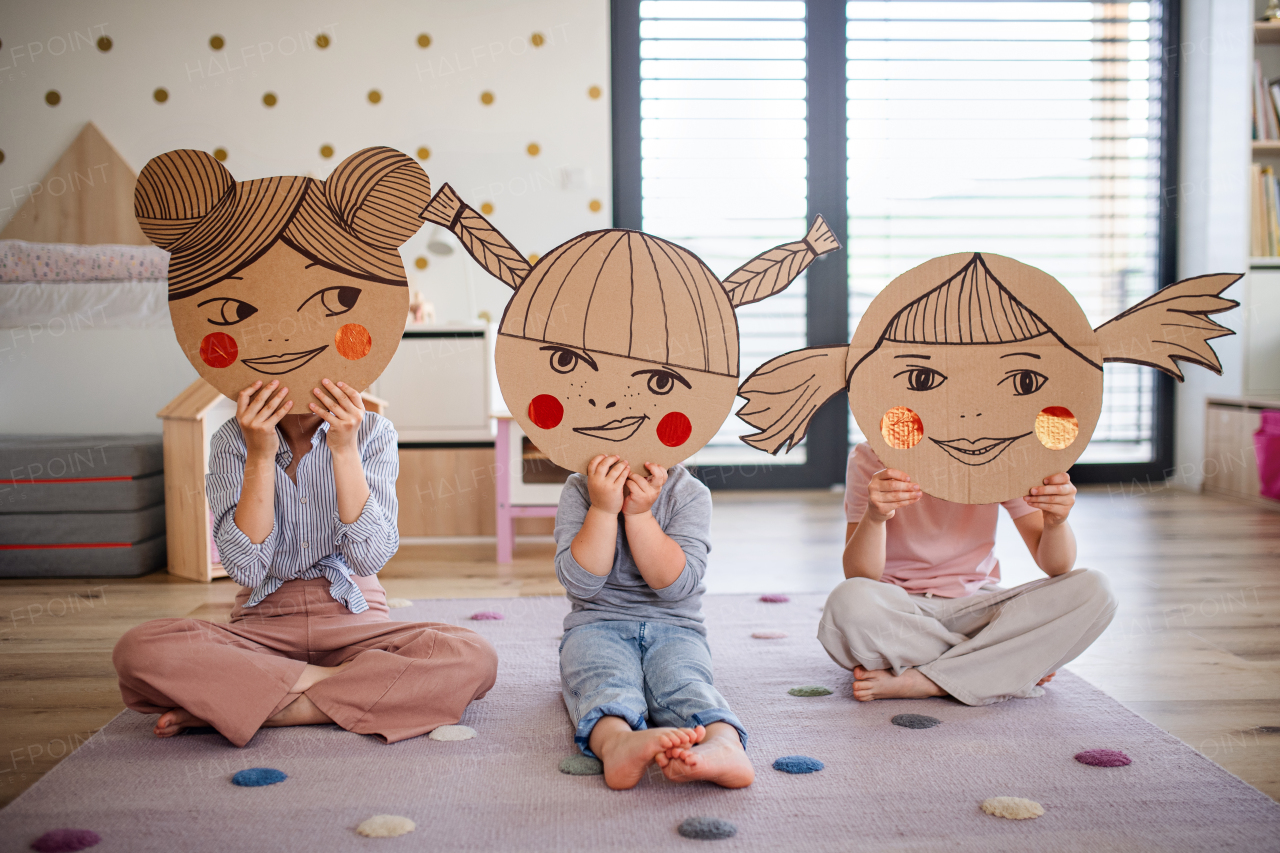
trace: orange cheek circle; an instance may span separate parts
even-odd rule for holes
[[[896,406],[887,411],[882,418],[880,426],[882,436],[891,447],[903,450],[912,448],[922,440],[924,433],[921,418],[912,410],[903,406]]]
[[[546,394],[536,396],[531,402],[528,411],[530,419],[536,426],[542,429],[551,429],[559,425],[563,418],[563,406],[557,398]]]
[[[357,324],[346,324],[339,329],[335,337],[335,345],[340,355],[349,360],[358,360],[369,354],[372,346],[371,335],[364,326]]]
[[[662,444],[668,447],[676,447],[685,443],[689,438],[692,432],[692,425],[687,416],[679,412],[673,412],[664,416],[659,423],[657,429],[657,435]]]
[[[202,360],[209,366],[215,368],[226,368],[235,362],[238,354],[238,347],[236,341],[228,334],[221,332],[214,332],[204,337],[201,343],[199,352]]]
[[[1053,450],[1062,450],[1072,444],[1079,432],[1079,425],[1077,419],[1070,410],[1064,407],[1053,406],[1045,408],[1036,416],[1035,431],[1038,439],[1047,448]]]

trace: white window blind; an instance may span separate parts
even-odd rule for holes
[[[934,256],[977,250],[1007,255],[1050,272],[1074,294],[1094,327],[1153,292],[1156,282],[1160,212],[1160,9],[1158,4],[992,0],[892,0],[847,3],[850,324],[854,325],[871,300],[893,277]],[[1093,439],[1081,462],[1149,461],[1152,457],[1154,371],[1110,363],[1106,368],[1104,409]],[[851,440],[861,439],[851,418]]]
[[[721,279],[760,252],[805,235],[807,213],[805,7],[796,0],[647,0],[640,4],[640,48],[643,230],[682,245],[701,257]],[[742,378],[768,359],[806,344],[805,282],[803,276],[781,294],[738,310]],[[690,461],[696,464],[760,464],[768,459],[738,440],[755,430],[732,415],[709,445]],[[804,447],[771,461],[785,465],[805,462]]]

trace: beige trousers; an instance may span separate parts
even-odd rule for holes
[[[239,748],[245,745],[266,720],[298,697],[289,691],[307,664],[330,667],[350,663],[343,671],[306,690],[307,697],[336,723],[351,732],[376,735],[389,743],[424,734],[441,725],[457,723],[469,702],[482,697],[495,683],[497,660],[493,647],[474,631],[448,624],[391,622],[384,591],[376,578],[354,577],[370,608],[356,615],[330,596],[328,579],[288,581],[254,608],[243,607],[252,590],[241,590],[229,624],[178,618],[152,620],[130,630],[119,640],[112,655],[125,706],[143,713],[160,713],[179,707],[206,721]]]
[[[891,669],[896,675],[913,666],[956,699],[971,706],[1042,695],[1036,681],[1076,658],[1107,628],[1117,605],[1105,576],[1090,569],[1079,569],[1009,589],[987,588],[972,596],[951,599],[912,594],[894,584],[862,578],[847,579],[829,595],[817,636],[834,661],[850,671],[858,664],[869,670]]]

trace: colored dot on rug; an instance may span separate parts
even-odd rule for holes
[[[1129,765],[1132,761],[1130,757],[1118,750],[1102,749],[1094,749],[1080,752],[1074,756],[1078,762],[1088,765],[1100,767],[1117,767]]]
[[[447,725],[438,727],[428,734],[429,739],[437,741],[459,741],[471,739],[477,736],[477,732],[473,729],[469,727],[461,725]]]
[[[412,606],[413,602],[411,600],[403,598],[389,598],[386,603],[388,607],[394,609]]]
[[[469,619],[480,621],[495,620],[495,621],[505,619],[505,616],[501,613],[494,611],[480,611],[473,614]]]
[[[288,779],[287,774],[279,770],[270,768],[249,768],[235,773],[231,780],[234,785],[245,787],[256,787],[272,785]]]
[[[759,600],[768,603],[786,603],[790,601],[790,599],[788,595],[777,593],[773,593],[769,594],[765,594],[760,596]]]
[[[751,636],[757,639],[781,639],[786,638],[789,636],[786,632],[778,630],[763,630],[753,632]]]
[[[939,725],[942,721],[934,717],[917,714],[910,713],[896,715],[891,718],[891,722],[897,726],[913,729],[926,729]]]
[[[603,765],[599,759],[581,754],[577,754],[564,758],[559,765],[559,771],[567,775],[584,776],[603,775]]]
[[[355,831],[362,836],[374,838],[387,838],[398,837],[414,831],[417,825],[410,819],[404,817],[391,815],[375,815],[360,823]]]
[[[703,817],[695,817],[684,820],[678,827],[679,834],[687,838],[702,840],[713,840],[733,837],[737,832],[737,827],[729,821],[717,818]]]
[[[773,769],[790,774],[804,774],[816,772],[823,770],[825,766],[823,762],[806,756],[794,755],[780,757],[773,762]]]
[[[1046,810],[1038,803],[1029,799],[1002,796],[987,799],[981,803],[981,809],[987,814],[1011,820],[1033,819],[1044,814]]]
[[[813,697],[830,695],[834,692],[825,687],[819,686],[801,686],[792,688],[788,692],[789,695],[801,697]]]
[[[94,831],[82,829],[56,829],[45,833],[31,844],[31,849],[43,853],[69,853],[90,848],[100,843],[101,837]]]

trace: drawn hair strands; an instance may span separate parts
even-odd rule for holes
[[[481,267],[516,291],[505,310],[499,330],[502,334],[731,376],[738,376],[738,337],[734,307],[759,301],[786,288],[815,258],[840,247],[820,216],[802,240],[773,248],[736,269],[723,284],[697,256],[681,246],[638,231],[611,229],[580,234],[545,254],[532,268],[521,253],[479,213],[470,208],[447,183],[427,207],[426,218],[451,230]]]
[[[1221,375],[1221,364],[1210,343],[1213,339],[1234,334],[1232,330],[1210,319],[1210,315],[1227,311],[1239,306],[1239,302],[1219,296],[1224,290],[1242,278],[1243,274],[1214,274],[1183,280],[1164,288],[1096,329],[1104,361],[1131,363],[1153,367],[1181,381],[1184,377],[1177,361],[1184,361],[1199,365]]]
[[[139,177],[135,192],[135,215],[144,233],[158,246],[169,251],[169,300],[190,297],[250,265],[280,239],[315,263],[361,279],[399,286],[408,286],[399,247],[422,227],[424,202],[430,198],[430,178],[413,159],[394,149],[374,146],[345,158],[324,182],[295,175],[236,182],[224,165],[205,152],[187,149],[168,152],[150,160]]]
[[[772,454],[794,447],[805,435],[813,413],[838,392],[847,389],[857,367],[883,343],[918,343],[972,345],[1018,342],[1048,333],[1092,366],[1100,368],[1099,362],[1124,362],[1154,367],[1182,381],[1181,360],[1221,373],[1221,365],[1209,341],[1234,332],[1208,318],[1240,304],[1219,294],[1243,276],[1232,273],[1200,276],[1169,285],[1086,335],[1099,353],[1095,361],[1070,344],[1040,314],[992,275],[986,259],[976,252],[955,272],[893,313],[877,340],[846,370],[837,353],[852,353],[852,347],[815,347],[784,354],[764,364],[743,382],[738,394],[747,400],[738,416],[759,431],[740,438],[743,442]],[[1046,294],[1066,288],[1043,272]]]
[[[1032,340],[1049,333],[1062,345],[1099,370],[1101,366],[1070,344],[1010,291],[990,269],[980,253],[974,253],[959,271],[897,312],[885,327],[874,347],[849,369],[850,376],[882,343],[904,343],[958,345],[1007,344]]]

